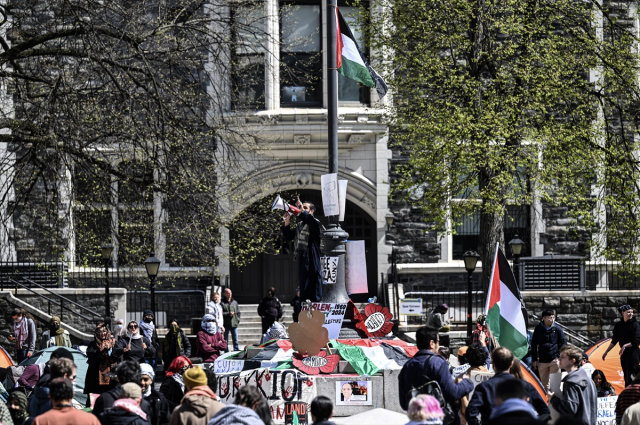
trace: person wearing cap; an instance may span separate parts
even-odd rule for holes
[[[99,425],[100,423],[94,415],[76,409],[72,404],[74,394],[73,383],[71,379],[62,377],[51,380],[49,387],[49,397],[52,405],[51,409],[35,418],[32,425]]]
[[[229,334],[230,332],[233,340],[233,347],[234,351],[239,351],[238,336],[238,328],[241,317],[241,312],[238,304],[236,300],[232,298],[232,290],[229,288],[225,288],[223,292],[223,297],[221,302],[224,330],[224,338],[228,343],[229,339]],[[228,346],[225,351],[226,352],[230,351],[229,350]]]
[[[153,389],[153,383],[155,376],[155,372],[151,365],[143,363],[144,364],[140,364],[141,372],[141,379],[140,384],[142,391],[143,400],[148,404],[147,410],[149,414],[148,420],[151,425],[161,425],[168,424],[171,416],[171,409],[166,399],[163,394]]]
[[[427,320],[426,326],[432,328],[441,332],[449,332],[450,328],[450,322],[448,318],[446,318],[446,314],[448,310],[448,304],[442,304],[433,309]]]
[[[141,407],[142,400],[142,393],[141,388],[137,383],[130,382],[122,385],[118,398],[113,404],[111,409],[101,414],[100,421],[102,425],[149,425],[147,413],[143,411]]]
[[[49,322],[49,329],[43,332],[41,343],[41,350],[52,346],[65,347],[72,347],[70,339],[69,332],[61,327],[61,322],[60,318],[56,316],[52,316]]]
[[[208,380],[205,371],[199,367],[194,367],[187,370],[183,375],[184,383],[187,391],[182,399],[181,404],[172,412],[170,425],[206,425],[213,416],[224,407],[216,395],[208,385]]]
[[[640,325],[634,316],[633,308],[629,305],[623,305],[618,308],[623,320],[615,324],[610,344],[602,357],[604,361],[610,350],[618,343],[620,347],[619,355],[625,382],[625,386],[631,385],[633,369],[637,363],[634,359],[638,358],[640,354],[639,350],[640,342]]]
[[[302,308],[301,304],[300,293],[300,288],[296,288],[296,295],[290,303],[290,304],[293,308],[293,315],[292,313],[293,322],[298,322],[299,313],[301,312],[301,308]]]

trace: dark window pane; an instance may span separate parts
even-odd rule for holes
[[[153,182],[153,171],[149,169],[146,165],[141,162],[135,161],[124,161],[119,164],[118,168],[126,176],[118,179],[118,204],[131,203],[139,204],[144,203],[149,203],[153,201],[153,192],[151,186]]]
[[[74,184],[75,196],[75,201],[82,203],[101,203],[108,204],[112,202],[111,183],[111,178],[109,174],[96,168],[77,168],[75,172]]]
[[[118,237],[119,248],[118,255],[118,263],[121,265],[127,265],[136,266],[143,265],[144,260],[149,257],[150,253],[154,251],[154,232],[153,211],[142,209],[127,209],[125,210],[119,210]]]
[[[286,5],[281,8],[282,48],[282,52],[300,52],[309,53],[321,51],[320,12],[320,5]]]
[[[281,59],[281,103],[285,105],[294,106],[318,106],[322,104],[322,58],[320,54],[309,55],[307,54],[282,54]]]
[[[252,56],[238,56],[234,65],[234,104],[235,108],[242,108],[259,109],[264,108],[265,100],[264,94],[265,88],[265,67],[263,55],[256,55]]]
[[[266,38],[264,16],[264,5],[259,5],[244,6],[235,8],[233,12],[234,22],[234,40],[235,46],[232,66],[233,96],[233,106],[237,109],[264,109],[265,73],[265,59],[264,55]]]

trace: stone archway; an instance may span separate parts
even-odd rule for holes
[[[262,252],[249,264],[241,268],[231,265],[230,270],[230,285],[234,292],[234,297],[241,303],[257,303],[265,296],[268,288],[272,286],[276,288],[278,298],[284,303],[288,303],[295,295],[295,288],[299,285],[298,272],[298,262],[293,260],[293,243],[282,248],[279,254]],[[368,286],[370,294],[377,294],[377,253],[376,222],[369,214],[353,202],[347,200],[345,220],[341,225],[349,234],[349,240],[365,240]],[[321,194],[319,190],[306,190],[281,192],[286,199],[295,199],[295,194],[300,194],[301,200],[315,203],[317,210],[316,215],[321,222],[326,225],[328,220],[323,215]],[[352,299],[357,302],[366,300],[369,294],[353,294]]]

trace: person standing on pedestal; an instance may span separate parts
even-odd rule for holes
[[[298,216],[299,221],[296,229],[291,229],[290,224],[290,216],[287,212],[283,217],[284,223],[282,230],[285,241],[289,241],[294,240],[295,250],[294,259],[298,259],[299,263],[299,278],[301,297],[302,301],[309,300],[315,302],[321,301],[322,297],[322,288],[320,258],[320,236],[325,227],[314,217],[315,209],[314,204],[307,202],[301,204],[299,196],[295,205],[302,210]]]
[[[610,344],[605,353],[603,354],[602,359],[604,361],[608,353],[617,344],[621,345],[619,350],[620,362],[624,376],[625,386],[630,386],[633,380],[632,376],[634,369],[638,364],[638,357],[640,357],[640,325],[634,316],[633,308],[629,305],[624,305],[617,308],[622,316],[622,320],[615,324]]]

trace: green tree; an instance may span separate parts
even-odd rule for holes
[[[467,213],[480,212],[480,253],[483,264],[483,284],[486,289],[496,243],[505,248],[503,230],[506,205],[530,205],[535,197],[547,203],[566,206],[573,221],[572,231],[603,235],[592,239],[592,252],[633,262],[638,254],[639,171],[637,158],[638,52],[629,15],[626,3],[611,3],[612,10],[594,1],[556,0],[396,0],[370,16],[374,48],[393,59],[386,64],[394,103],[389,109],[393,146],[408,158],[397,170],[399,178],[393,182],[395,195],[422,207],[434,230],[443,231]]]

